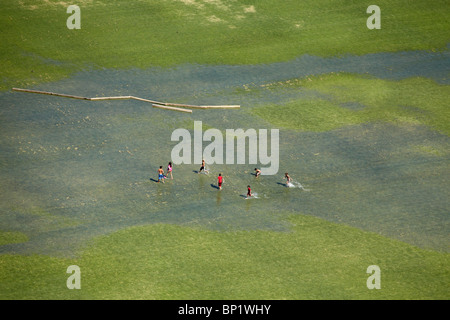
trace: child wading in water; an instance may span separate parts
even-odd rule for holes
[[[247,198],[254,196],[253,195],[251,192],[251,188],[249,184],[247,187],[248,188],[247,193]]]
[[[202,165],[198,173],[201,173],[203,171],[206,173],[208,173],[208,170],[206,170],[206,165],[205,160],[202,160]]]
[[[167,172],[168,172],[167,176],[169,176],[169,173],[172,180],[173,179],[172,172],[172,163],[170,162],[168,163]]]
[[[220,173],[218,177],[218,186],[220,191],[222,189],[222,185],[223,181],[224,181],[222,176],[221,173]]]
[[[164,177],[164,172],[162,168],[162,166],[160,166],[160,168],[158,170],[158,179],[157,183],[158,182],[162,181],[164,184],[165,175]]]
[[[286,186],[289,186],[289,184],[291,181],[291,179],[287,172],[286,171],[284,179],[285,177],[286,180]]]

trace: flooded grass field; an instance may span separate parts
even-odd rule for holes
[[[449,299],[449,232],[450,68],[448,0],[378,1],[375,6],[358,1],[306,0],[271,1],[199,0],[80,1],[72,4],[57,0],[10,0],[1,4],[0,97],[0,299],[345,299]],[[255,154],[249,145],[263,136],[246,140],[246,145],[229,152],[216,147],[214,156],[224,164],[207,161],[208,174],[199,174],[201,158],[181,164],[172,152],[181,145],[171,135],[182,132],[192,140],[194,157],[220,141],[235,143],[252,130],[270,133],[268,148],[259,148],[257,164],[246,158],[243,164],[234,164],[229,158]],[[17,87],[85,97],[130,96],[166,102],[201,105],[240,105],[240,109],[196,109],[190,114],[154,108],[150,103],[136,100],[83,100],[15,91]],[[262,152],[270,153],[270,166],[278,167],[277,174],[255,177],[255,167],[268,171]],[[381,289],[371,290],[369,270],[381,270]],[[173,161],[173,178],[158,183],[158,167],[164,169]],[[76,289],[69,273],[78,268],[82,275]],[[246,129],[227,141],[226,130]],[[216,185],[219,173],[225,178],[222,190]],[[292,179],[288,187],[283,177],[287,171]],[[256,197],[246,198],[248,184]],[[214,142],[206,136],[214,131]]]
[[[82,72],[66,80],[39,85],[35,89],[90,97],[128,95],[157,100],[193,104],[241,104],[238,110],[196,110],[190,114],[155,109],[143,101],[84,101],[27,93],[1,92],[0,188],[1,230],[26,235],[28,241],[13,241],[0,247],[0,253],[41,254],[71,257],[94,237],[138,225],[165,223],[222,231],[255,230],[289,231],[291,227],[286,218],[292,214],[304,214],[359,228],[425,248],[448,252],[449,139],[447,135],[421,123],[372,121],[340,126],[326,131],[293,130],[258,116],[257,109],[276,104],[281,105],[299,100],[317,104],[327,94],[313,88],[272,85],[315,75],[343,72],[377,77],[389,81],[419,76],[432,78],[440,86],[448,86],[449,51],[442,53],[418,52],[324,59],[306,56],[287,63],[247,66],[223,66],[185,65],[169,69],[127,70],[109,70]],[[179,127],[193,131],[193,121],[202,121],[204,130],[215,127],[225,133],[226,129],[280,129],[279,154],[280,169],[277,175],[254,177],[254,165],[209,164],[209,174],[197,174],[201,164],[174,165],[173,179],[157,184],[157,169],[171,161],[171,151],[177,142],[171,141],[171,133]],[[349,112],[357,112],[366,108],[362,101],[333,101]],[[300,188],[287,188],[282,179],[287,171]],[[259,198],[244,200],[248,184]],[[217,177],[221,172],[225,180],[223,190],[217,190]]]

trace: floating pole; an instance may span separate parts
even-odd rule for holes
[[[69,98],[85,100],[91,100],[91,98],[76,96],[71,95],[63,94],[56,93],[43,91],[26,89],[14,88],[11,89],[14,91],[27,92],[32,93],[43,94],[57,96]]]
[[[152,104],[152,107],[157,108],[166,109],[176,111],[190,113],[192,113],[192,110],[179,108],[168,106],[161,105],[157,104]]]
[[[190,105],[185,104],[169,103],[160,103],[165,106],[170,106],[184,108],[200,109],[204,109],[206,108],[202,106]]]
[[[159,103],[166,106],[172,106],[185,108],[200,109],[225,109],[240,108],[240,105],[188,105],[184,104],[168,103]]]
[[[206,106],[199,106],[206,109],[227,109],[240,108],[240,105],[208,105]]]
[[[95,101],[110,100],[122,100],[131,99],[151,103],[153,107],[158,108],[176,111],[183,112],[192,113],[192,110],[181,109],[181,108],[198,109],[227,109],[240,108],[240,105],[209,105],[203,106],[183,104],[172,103],[162,102],[141,98],[132,96],[123,96],[101,97],[95,97],[91,98],[51,92],[36,90],[16,88],[12,88],[13,91],[25,92],[32,93],[43,94],[75,99]]]
[[[94,97],[89,99],[93,101],[108,100],[118,100],[131,99],[131,96],[117,96],[115,97]]]
[[[132,99],[146,102],[158,104],[163,105],[163,103],[162,102],[146,99],[141,98],[132,96],[130,96],[130,99]]]

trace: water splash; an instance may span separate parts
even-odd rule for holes
[[[310,191],[310,189],[307,189],[303,187],[300,183],[295,181],[291,179],[291,182],[288,182],[286,185],[287,187],[292,188],[298,188],[303,190],[304,191]]]

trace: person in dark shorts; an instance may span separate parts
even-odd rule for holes
[[[198,173],[201,173],[203,171],[206,173],[208,173],[208,170],[206,170],[206,165],[205,160],[202,160],[202,165]]]
[[[250,185],[248,185],[247,188],[248,189],[247,192],[247,198],[253,196],[253,194],[252,194]]]

